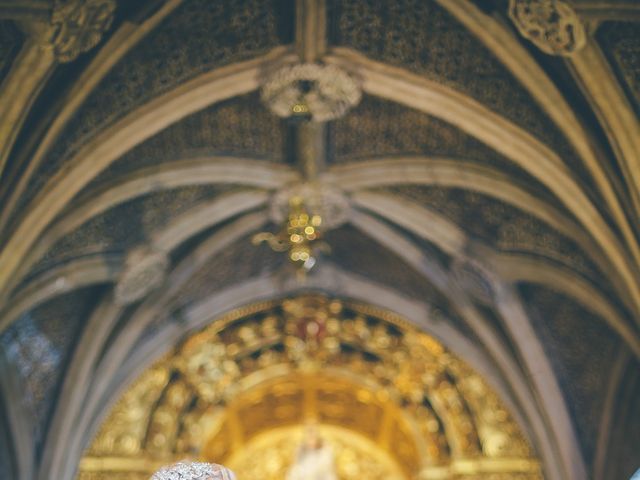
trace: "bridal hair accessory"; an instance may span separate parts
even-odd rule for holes
[[[173,465],[162,468],[151,477],[151,480],[236,480],[235,474],[230,470],[221,465],[215,464],[195,462],[180,462]]]

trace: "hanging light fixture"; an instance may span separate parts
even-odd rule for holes
[[[255,245],[265,242],[276,252],[287,252],[289,261],[293,263],[300,272],[308,272],[317,262],[317,258],[320,253],[330,253],[329,245],[321,240],[323,221],[321,214],[309,210],[302,196],[291,196],[288,203],[289,210],[286,222],[278,233],[262,232],[255,235],[252,240]]]
[[[330,246],[322,240],[323,233],[339,226],[348,220],[349,202],[343,192],[323,179],[320,174],[325,163],[324,147],[320,146],[326,122],[342,117],[361,100],[362,93],[359,81],[350,73],[337,66],[314,63],[303,63],[284,66],[268,74],[261,88],[261,99],[265,106],[279,117],[288,118],[295,127],[295,151],[296,161],[302,172],[302,182],[288,186],[272,195],[270,218],[282,227],[278,233],[262,232],[254,235],[252,242],[256,245],[266,243],[276,252],[287,252],[288,260],[296,266],[297,272],[303,274],[315,267],[320,253],[330,253]]]

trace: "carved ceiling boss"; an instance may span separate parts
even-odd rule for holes
[[[581,49],[586,43],[586,32],[583,24],[573,8],[563,0],[509,0],[509,15],[521,34],[545,53],[555,55],[569,56]]]
[[[359,103],[362,93],[357,81],[350,75],[338,67],[327,65],[305,63],[287,66],[273,73],[262,86],[261,97],[266,106],[275,114],[285,118],[293,115],[308,114],[314,121],[319,122],[333,120],[341,117],[351,108]]]
[[[125,264],[124,269],[120,276],[115,289],[115,299],[118,304],[123,305],[128,305],[142,298],[154,289],[163,283],[166,276],[166,271],[169,265],[169,260],[165,252],[146,245],[132,250],[128,255]]]
[[[108,30],[112,23],[117,4],[115,0],[55,0],[51,16],[51,27],[48,33],[47,47],[52,48],[58,60],[64,63],[75,60],[79,55],[95,47],[100,41],[104,32]]]

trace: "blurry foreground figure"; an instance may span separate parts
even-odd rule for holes
[[[155,473],[150,480],[236,480],[234,473],[223,466],[215,464],[194,462],[181,462],[170,466],[164,467]]]

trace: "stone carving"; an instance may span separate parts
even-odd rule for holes
[[[509,15],[521,34],[532,42],[545,53],[553,55],[569,56],[581,49],[586,43],[587,38],[585,29],[583,24],[572,7],[563,0],[509,0]]]
[[[75,60],[78,56],[96,46],[99,42],[104,32],[108,30],[112,23],[116,6],[116,0],[55,0],[51,18],[52,28],[51,32],[50,43],[58,60],[64,63]]]
[[[286,221],[290,212],[291,199],[299,197],[307,212],[311,215],[319,215],[322,220],[322,230],[334,229],[343,224],[348,220],[350,208],[349,201],[345,194],[337,188],[325,183],[313,183],[295,184],[279,191],[272,196],[270,208],[270,217],[277,225]]]
[[[115,301],[121,305],[127,305],[139,300],[163,283],[169,262],[168,258],[165,252],[146,247],[141,247],[131,251],[127,257],[124,269],[115,288]]]
[[[168,467],[164,467],[153,475],[151,480],[235,480],[235,476],[232,471],[220,465],[207,463],[193,462],[180,462]]]
[[[275,114],[281,117],[288,117],[297,115],[304,116],[308,115],[315,121],[320,122],[332,120],[341,117],[351,108],[359,103],[362,93],[359,84],[350,74],[335,66],[316,64],[297,64],[290,66],[283,67],[268,77],[261,90],[261,97],[266,106]]]
[[[492,284],[492,275],[482,266],[473,260],[467,259],[455,259],[452,264],[451,271],[454,279],[461,288],[476,299],[485,304],[493,304],[494,292]]]

